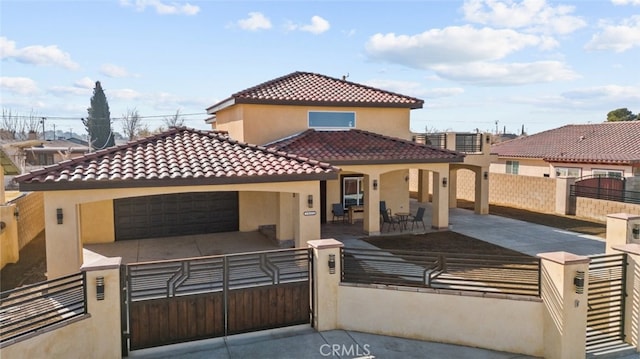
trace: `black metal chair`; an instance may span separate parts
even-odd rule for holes
[[[394,229],[395,231],[395,226],[400,224],[398,220],[391,216],[389,214],[387,211],[381,211],[382,221],[381,227],[381,231],[383,231],[385,223],[386,225],[387,223],[388,230]]]
[[[338,219],[342,218],[342,222],[345,223],[347,219],[347,214],[344,209],[341,203],[335,203],[333,204],[332,205],[332,211],[333,217],[332,221],[335,223],[337,217]]]
[[[426,231],[426,226],[424,222],[424,219],[425,207],[419,207],[415,216],[411,217],[409,220],[412,224],[411,230],[412,228],[412,231],[417,222],[418,223],[422,223],[424,231],[425,229]]]

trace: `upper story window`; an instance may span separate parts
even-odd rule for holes
[[[355,128],[355,112],[329,112],[313,111],[309,111],[308,116],[308,128]]]
[[[617,170],[596,169],[592,169],[592,174],[595,178],[595,176],[608,177],[615,177],[622,178],[623,176],[623,171]]]
[[[511,174],[518,174],[519,170],[519,161],[512,161],[508,160],[510,161],[506,161],[506,172],[504,173]]]
[[[556,177],[569,177],[580,178],[582,169],[580,168],[557,167],[556,167],[555,170]]]

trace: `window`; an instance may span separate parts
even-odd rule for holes
[[[308,128],[355,128],[355,112],[320,112],[310,111],[308,114]]]
[[[609,170],[593,169],[591,174],[595,177],[615,177],[622,178],[623,176],[623,171],[617,170]]]
[[[506,161],[506,173],[511,174],[518,174],[519,170],[519,161]]]
[[[356,205],[358,206],[364,204],[364,199],[363,176],[343,176],[342,179],[342,201],[343,207],[347,208],[350,206]]]
[[[555,167],[555,171],[556,177],[569,177],[580,178],[581,176],[582,170],[583,169],[579,168]]]

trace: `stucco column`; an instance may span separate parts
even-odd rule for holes
[[[432,219],[432,227],[435,229],[443,229],[448,228],[449,222],[448,180],[447,177],[439,172],[433,172],[433,196]],[[449,173],[446,170],[444,174]],[[445,187],[445,178],[447,184]]]
[[[586,354],[586,337],[587,309],[588,265],[590,261],[589,257],[575,255],[567,252],[552,252],[537,254],[541,259],[541,295],[545,307],[543,335],[545,347],[544,358],[549,359],[565,359],[584,358]],[[579,288],[573,283],[575,277],[582,278],[584,285]]]
[[[575,198],[571,198],[570,193],[570,187],[575,184],[576,179],[573,177],[556,177],[556,195],[555,212],[559,214],[566,215],[575,215],[576,211],[576,207]]]
[[[456,133],[452,132],[449,132],[445,134],[446,138],[446,149],[454,151],[456,151]]]
[[[488,167],[481,167],[479,171],[475,171],[475,188],[474,209],[475,214],[489,214],[489,180],[490,176]]]
[[[278,202],[279,202],[277,218],[276,229],[276,237],[277,241],[290,240],[294,238],[294,231],[292,222],[293,214],[293,194],[286,192],[280,192],[278,195]]]
[[[636,215],[624,213],[619,213],[615,214],[611,214],[607,215],[606,230],[606,254],[617,253],[611,249],[614,246],[618,246],[633,243],[640,244],[640,215]],[[637,227],[638,235],[633,233]]]
[[[293,202],[293,209],[295,225],[294,224],[295,246],[297,248],[307,248],[307,241],[313,240],[317,240],[321,238],[320,209],[320,202],[319,187],[316,187],[309,192],[302,192],[297,194]],[[297,222],[295,219],[297,216]]]
[[[120,271],[121,257],[112,257],[99,260],[82,266],[81,270],[86,273],[87,312],[91,315],[91,320],[97,324],[91,326],[91,332],[85,333],[87,337],[83,339],[87,345],[87,352],[77,354],[82,357],[120,358],[122,354],[121,326]],[[98,281],[104,283],[103,292],[104,298],[99,300],[97,286]]]
[[[0,269],[9,263],[14,263],[18,262],[19,258],[18,222],[14,214],[17,205],[14,204],[5,206],[0,205]]]
[[[82,264],[82,246],[79,234],[80,230],[78,205],[72,196],[70,196],[64,191],[48,191],[44,193],[44,214],[46,238],[47,278],[52,279],[78,272]],[[62,216],[59,224],[58,213]]]
[[[306,242],[313,251],[313,310],[314,316],[313,320],[314,328],[319,331],[338,329],[338,288],[340,283],[341,273],[341,259],[340,251],[344,244],[334,239],[323,239]],[[330,269],[330,261],[333,255],[334,270]]]
[[[634,346],[636,350],[640,352],[640,262],[640,244],[632,243],[633,244],[618,245],[614,246],[612,250],[627,253],[626,284],[626,290],[627,296],[625,302],[624,330],[626,342]]]
[[[364,187],[365,208],[363,225],[364,231],[371,235],[380,234],[380,203],[380,180],[379,175],[365,175],[364,177],[365,189]],[[378,184],[374,186],[374,181]]]
[[[417,201],[425,203],[429,202],[430,184],[430,171],[424,170],[418,170],[418,190],[417,197],[418,195]]]
[[[448,190],[449,201],[448,199],[449,204],[449,208],[457,208],[457,170],[453,169],[450,169],[449,172],[448,186],[449,192]]]

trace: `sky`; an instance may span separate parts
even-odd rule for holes
[[[120,0],[66,1],[0,0],[0,100],[2,109],[14,115],[44,117],[47,131],[55,129],[86,134],[80,118],[86,117],[95,82],[100,80],[109,104],[114,131],[123,133],[121,117],[135,109],[151,130],[163,125],[163,119],[180,111],[187,127],[208,130],[206,108],[242,90],[297,71],[317,73],[423,99],[424,108],[411,111],[411,132],[480,131],[532,134],[570,124],[604,122],[609,111],[622,107],[640,113],[640,0],[546,1],[542,0],[394,1],[244,1]]]

